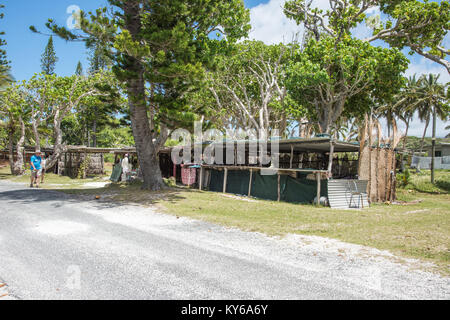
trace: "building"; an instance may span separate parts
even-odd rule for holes
[[[435,157],[443,157],[450,156],[450,143],[441,142],[441,143],[436,144],[435,149]],[[430,146],[426,146],[428,147],[424,148],[425,152],[427,152],[428,156],[431,157],[432,153],[432,147]]]

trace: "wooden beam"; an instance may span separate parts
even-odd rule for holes
[[[203,167],[201,167],[200,170],[199,184],[199,188],[200,192],[202,190],[203,182]]]
[[[84,154],[84,162],[83,175],[83,179],[86,179],[87,171],[88,162],[87,161],[87,152],[85,149]]]
[[[226,193],[227,182],[228,170],[229,169],[225,168],[224,173],[223,191],[223,193]]]
[[[320,205],[321,189],[321,173],[317,172],[319,173],[316,173],[317,187],[317,201],[316,203],[319,207]]]
[[[278,179],[277,184],[278,196],[277,201],[280,202],[281,200],[281,176],[279,172],[278,175]]]
[[[332,141],[330,141],[330,150],[329,159],[328,168],[329,176],[331,179],[332,175],[333,158],[334,154],[334,142]]]
[[[295,146],[291,145],[291,149],[290,160],[290,169],[294,168],[293,167],[293,163],[294,151],[294,147]]]
[[[249,197],[251,196],[252,186],[253,175],[253,171],[254,170],[250,169],[250,177],[249,181],[248,196]]]

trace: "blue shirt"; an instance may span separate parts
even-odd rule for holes
[[[41,162],[42,158],[39,156],[33,155],[31,158],[31,163],[35,165],[34,166],[36,170],[40,170],[41,168]],[[33,166],[31,166],[30,170],[34,170]]]

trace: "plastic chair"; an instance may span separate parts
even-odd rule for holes
[[[367,193],[358,189],[358,186],[355,180],[348,180],[347,183],[346,197],[349,208],[364,208],[364,196],[368,194]],[[353,202],[355,206],[356,205],[356,207],[351,207]],[[358,202],[357,203],[355,202],[355,198],[356,198]]]

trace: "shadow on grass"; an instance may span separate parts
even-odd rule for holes
[[[440,180],[436,181],[436,186],[445,191],[450,193],[450,181],[449,181]]]

